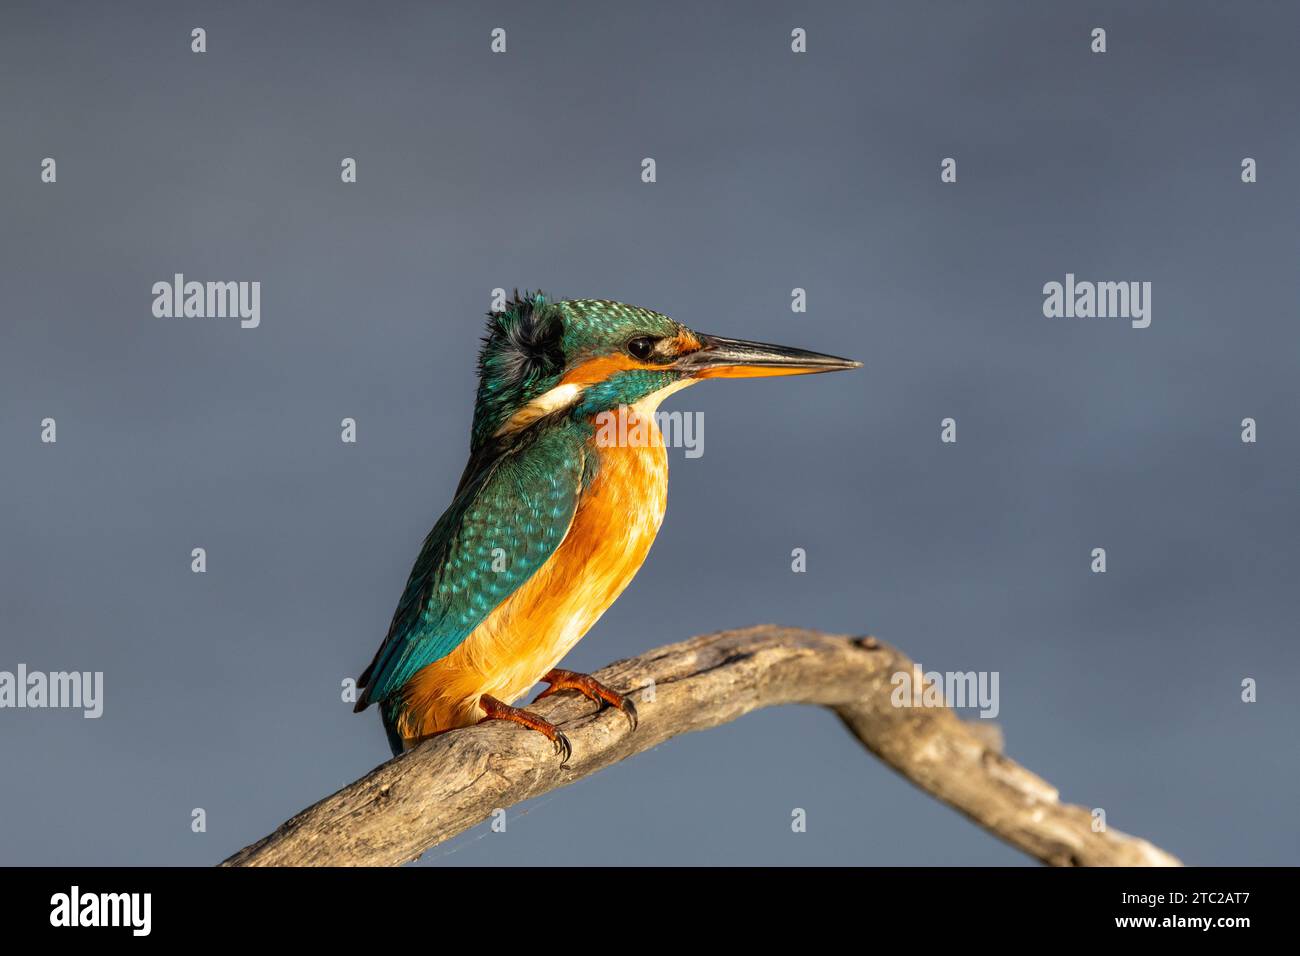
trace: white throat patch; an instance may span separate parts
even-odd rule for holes
[[[516,432],[542,417],[574,404],[582,394],[584,386],[574,383],[569,383],[556,386],[532,400],[512,415],[496,432],[497,437]]]
[[[573,382],[557,386],[533,399],[511,416],[496,432],[496,436],[512,434],[526,427],[544,416],[574,405],[580,398],[587,387]],[[696,379],[684,378],[642,398],[631,406],[638,416],[652,416],[662,401],[670,395],[695,383]]]

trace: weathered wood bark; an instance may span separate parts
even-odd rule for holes
[[[529,709],[561,726],[573,744],[573,758],[563,767],[543,736],[498,721],[437,736],[298,814],[266,837],[233,855],[222,865],[392,865],[404,863],[486,819],[491,812],[556,789],[682,733],[718,726],[763,706],[812,703],[833,709],[853,735],[871,752],[923,790],[961,812],[1000,839],[1051,865],[1179,865],[1179,861],[1146,841],[1111,829],[1094,833],[1089,810],[1060,802],[1056,789],[998,752],[997,743],[947,708],[894,707],[892,676],[915,667],[902,653],[872,638],[848,638],[804,630],[768,626],[705,635],[609,665],[595,676],[624,694],[634,690],[641,723],[634,733],[621,713],[609,708],[596,715],[590,702],[569,691],[539,702]]]

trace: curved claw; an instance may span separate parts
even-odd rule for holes
[[[505,704],[501,701],[489,695],[482,695],[479,699],[479,704],[485,715],[478,723],[500,720],[512,722],[544,735],[551,741],[555,754],[562,756],[561,766],[568,762],[572,754],[572,746],[566,735],[551,723],[531,713]]]
[[[636,708],[630,697],[624,697],[619,708],[627,718],[629,722],[631,731],[636,731],[638,724],[638,713]]]

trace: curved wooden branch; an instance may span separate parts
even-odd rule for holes
[[[621,713],[608,709],[596,715],[588,701],[566,691],[529,708],[563,728],[573,744],[573,758],[562,768],[545,738],[510,725],[491,723],[444,734],[387,763],[288,820],[273,833],[231,856],[221,865],[394,865],[404,863],[486,819],[492,813],[575,781],[677,735],[726,723],[758,708],[784,704],[813,704],[832,708],[863,746],[921,789],[953,807],[1002,840],[1051,865],[1180,865],[1178,860],[1144,840],[1111,829],[1095,833],[1089,810],[1060,802],[1056,789],[1003,755],[990,735],[945,707],[895,707],[891,702],[893,675],[915,668],[906,656],[873,638],[852,638],[799,629],[766,626],[702,636],[609,665],[595,676],[624,694],[635,689],[641,724],[633,734]]]

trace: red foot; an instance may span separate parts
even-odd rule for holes
[[[482,723],[492,720],[503,720],[515,723],[542,734],[552,742],[556,753],[562,755],[561,765],[567,762],[573,752],[568,738],[552,724],[545,720],[521,709],[510,706],[489,695],[482,695],[479,699],[479,704],[487,715],[478,722]]]
[[[588,675],[561,669],[553,669],[540,679],[550,686],[537,697],[534,703],[558,691],[568,689],[578,690],[589,699],[598,703],[602,708],[607,704],[620,710],[628,719],[632,729],[636,729],[638,721],[637,711],[631,700],[609,689]]]

